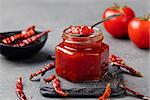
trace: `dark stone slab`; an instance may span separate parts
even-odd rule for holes
[[[122,70],[121,72],[120,68],[115,67],[111,66],[109,67],[109,71],[105,78],[100,81],[96,82],[92,82],[78,83],[73,83],[64,79],[60,77],[59,77],[61,84],[62,88],[64,91],[69,93],[69,96],[67,97],[98,97],[103,94],[103,93],[105,89],[106,84],[109,83],[111,84],[112,91],[111,96],[124,96],[125,92],[125,91],[121,89],[118,85],[119,84],[123,84],[123,79]],[[41,78],[40,85],[40,92],[43,96],[50,97],[60,97],[55,91],[53,88],[52,83],[52,82],[48,84],[45,84],[44,80],[42,79],[47,78],[51,75],[55,73],[55,69],[54,69],[52,70],[51,70],[45,73],[43,77]]]

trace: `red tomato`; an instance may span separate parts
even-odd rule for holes
[[[142,48],[149,48],[150,46],[150,18],[149,20],[147,19],[133,18],[130,22],[128,26],[128,33],[130,38],[137,47]]]
[[[102,18],[105,18],[111,15],[112,15],[116,14],[121,13],[122,15],[115,18],[113,18],[103,23],[106,30],[113,36],[119,38],[123,38],[128,36],[128,31],[127,27],[128,29],[128,24],[129,22],[135,15],[132,9],[127,6],[122,7],[117,5],[115,5],[115,6],[107,8],[104,12]]]

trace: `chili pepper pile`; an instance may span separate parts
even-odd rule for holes
[[[131,67],[127,66],[124,61],[124,60],[117,56],[113,54],[111,56],[110,54],[109,61],[112,65],[124,68],[131,72],[132,74],[137,76],[142,77],[143,75],[142,74]],[[133,90],[126,87],[120,84],[120,87],[123,89],[128,91],[132,93],[136,96],[145,100],[149,100],[149,97],[143,95],[137,92],[133,91]],[[111,93],[111,88],[109,83],[106,87],[105,91],[102,96],[99,97],[99,100],[105,100],[109,97]],[[48,78],[43,80],[46,82],[47,83],[48,83],[55,79],[57,77],[54,75],[52,75]],[[55,56],[53,56],[49,55],[49,58],[51,58],[55,59]]]
[[[21,32],[21,33],[13,35],[9,37],[5,37],[5,38],[1,36],[2,40],[3,43],[9,45],[16,47],[22,47],[26,46],[30,44],[36,43],[36,41],[37,41],[44,35],[51,31],[51,30],[46,31],[39,34],[37,34],[35,30],[35,26],[33,25],[29,27]]]
[[[142,76],[141,73],[135,70],[131,67],[130,67],[125,64],[124,60],[117,56],[113,55],[112,54],[109,58],[109,61],[112,65],[124,68],[131,72],[134,75],[138,76]],[[44,79],[45,83],[47,84],[51,82],[52,82],[53,87],[56,92],[57,93],[61,96],[67,96],[70,94],[66,92],[65,92],[62,90],[59,78],[58,79],[57,75],[53,75],[49,76],[50,77]],[[18,78],[18,80],[16,82],[16,93],[19,99],[22,100],[27,100],[27,99],[23,91],[22,78]],[[53,62],[45,66],[36,72],[31,74],[30,75],[30,80],[33,80],[31,79],[38,75],[41,74],[45,73],[45,72],[54,68],[55,68],[55,62]],[[137,92],[121,84],[118,86],[123,89],[130,92],[137,97],[140,98],[144,100],[150,100],[150,97],[144,96],[144,95]],[[100,100],[107,100],[111,94],[111,89],[110,84],[107,84],[104,92],[103,95],[102,95],[97,99]],[[51,58],[55,59],[55,56],[51,56],[51,54],[50,57],[53,57]]]
[[[53,86],[55,91],[61,96],[66,96],[69,94],[64,92],[63,92],[61,88],[60,81],[58,77],[55,76],[57,75],[51,75],[49,78],[45,79],[44,78],[45,83],[49,83],[49,82],[53,81]],[[30,75],[30,80],[32,80],[32,78],[40,74],[44,73],[49,70],[53,69],[55,66],[55,62],[53,62],[49,64],[44,67],[38,71]]]
[[[4,42],[2,43],[9,44],[18,39],[22,39],[30,37],[35,34],[36,34],[35,30],[35,26],[33,26],[35,25],[31,26],[23,31],[22,32],[22,33],[11,36],[6,38],[2,40]]]
[[[27,37],[31,37],[31,36],[36,34],[35,30],[35,26],[33,25],[29,27],[21,32],[20,34],[16,34],[9,37],[3,39],[2,42],[6,44],[10,44],[14,42],[15,40],[29,38]]]
[[[49,30],[44,32],[43,32],[39,34],[33,36],[23,40],[20,42],[13,45],[15,47],[22,47],[30,44],[34,42],[40,38],[44,35],[48,33],[49,32],[51,31]]]

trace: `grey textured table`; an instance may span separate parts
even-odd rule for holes
[[[52,28],[54,31],[50,33],[47,43],[41,51],[31,58],[26,60],[13,61],[7,60],[4,56],[0,55],[0,100],[17,100],[15,92],[15,83],[16,79],[19,75],[23,75],[24,89],[25,92],[28,97],[33,97],[33,100],[48,100],[52,98],[46,98],[41,96],[39,92],[39,82],[33,82],[29,81],[29,74],[39,69],[45,64],[51,62],[45,58],[49,54],[54,54],[54,50],[56,45],[61,41],[61,31],[67,26],[77,24],[83,24],[90,25],[100,20],[101,19],[101,15],[105,8],[112,5],[113,1],[123,4],[127,4],[133,8],[138,16],[148,13],[150,9],[148,5],[149,0],[91,0],[51,0],[0,0],[0,30],[1,32],[5,31],[9,31],[21,29],[33,24],[37,25],[38,29],[43,30],[50,28]],[[110,52],[118,55],[125,59],[127,63],[139,70],[144,74],[144,78],[139,78],[135,77],[125,74],[125,80],[128,80],[128,85],[132,87],[137,86],[136,90],[146,95],[150,95],[150,78],[149,73],[150,69],[149,60],[149,50],[144,50],[136,48],[129,40],[122,40],[113,38],[104,30],[102,26],[100,26],[105,34],[105,42],[111,45]],[[123,98],[111,98],[117,100],[137,100],[137,98],[129,97]],[[97,100],[96,98],[92,100]]]

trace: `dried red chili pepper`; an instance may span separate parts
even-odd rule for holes
[[[109,58],[109,62],[113,65],[115,65],[126,69],[132,73],[134,75],[141,77],[143,76],[140,72],[136,70],[131,67],[130,67],[125,64],[124,60],[117,56],[113,55],[112,54]]]
[[[53,62],[49,64],[44,67],[43,68],[36,72],[31,74],[30,76],[30,80],[32,80],[32,78],[47,71],[54,68],[55,66],[55,62]]]
[[[46,79],[45,77],[44,81],[47,83],[48,83],[55,79],[57,77],[55,75],[51,75],[50,77]]]
[[[6,44],[9,44],[18,39],[23,38],[28,38],[37,33],[35,31],[35,26],[33,25],[31,26],[25,30],[23,31],[21,32],[23,33],[13,35],[13,36],[8,37],[3,39],[2,42]]]
[[[150,100],[150,97],[144,96],[144,95],[137,92],[131,89],[130,89],[127,87],[121,84],[119,86],[123,89],[129,91],[130,92],[139,98],[143,99],[144,100]]]
[[[55,78],[53,81],[53,86],[55,91],[61,96],[67,96],[68,94],[69,93],[65,93],[61,88],[60,81],[58,78]]]
[[[51,31],[49,30],[44,32],[43,32],[39,34],[33,36],[23,40],[20,42],[13,45],[15,47],[22,47],[30,44],[34,42],[40,38],[44,35],[48,33],[49,32]]]
[[[107,100],[109,97],[111,93],[111,89],[110,84],[107,84],[105,90],[105,91],[102,96],[99,97],[98,100]]]
[[[16,89],[15,90],[17,95],[20,100],[27,100],[27,99],[23,91],[23,89],[22,78],[20,76],[16,81]]]

